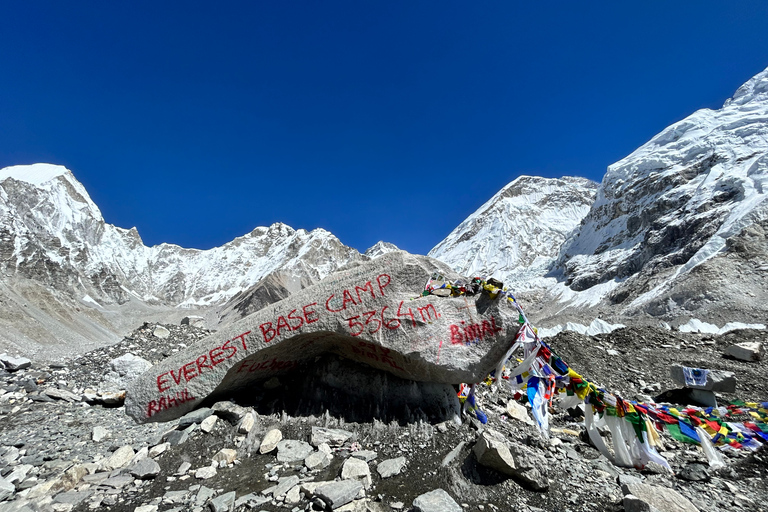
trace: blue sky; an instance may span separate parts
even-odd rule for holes
[[[496,191],[523,173],[550,177],[578,175],[599,181],[608,165],[624,157],[668,125],[703,107],[718,108],[744,82],[768,66],[768,3],[761,1],[526,2],[320,1],[258,2],[47,2],[29,1],[0,3],[0,166],[39,162],[65,164],[86,187],[108,222],[125,228],[136,226],[148,246],[164,242],[205,249],[220,245],[257,227],[280,221],[299,229],[325,228],[361,252],[382,238],[414,253],[426,253]]]

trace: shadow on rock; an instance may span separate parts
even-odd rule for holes
[[[241,405],[253,407],[261,416],[284,412],[292,416],[317,416],[327,414],[347,422],[369,422],[377,420],[387,423],[394,421],[402,425],[421,421],[436,424],[449,420],[457,422],[460,415],[460,405],[453,385],[411,381],[335,355],[323,355],[311,363],[302,365],[292,372],[281,377],[254,383],[233,393],[215,393],[202,405],[207,406],[224,399],[231,399]]]

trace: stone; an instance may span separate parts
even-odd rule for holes
[[[109,431],[105,427],[98,425],[93,428],[92,433],[92,440],[97,443],[101,441],[109,436]]]
[[[237,456],[236,450],[232,449],[225,449],[220,450],[213,456],[212,461],[218,463],[223,462],[226,464],[230,464],[234,462]]]
[[[491,298],[487,292],[470,297],[440,298],[432,295],[411,300],[423,292],[423,285],[437,266],[449,281],[461,277],[436,260],[399,251],[337,273],[282,300],[230,324],[161,361],[129,384],[125,401],[126,413],[138,422],[167,421],[180,417],[199,405],[214,392],[224,393],[295,370],[299,364],[330,352],[406,379],[449,385],[482,381],[496,365],[519,330],[518,313],[500,297]],[[482,340],[467,351],[464,341],[478,337]],[[423,340],[439,340],[447,337],[447,343],[430,343],[424,346]],[[417,356],[411,347],[421,343]],[[180,371],[184,369],[182,378],[175,380]]]
[[[98,402],[104,405],[113,406],[121,405],[125,400],[126,395],[124,390],[119,391],[104,391],[99,393],[97,401]]]
[[[247,411],[246,409],[232,402],[226,401],[222,402],[218,402],[214,404],[212,409],[215,414],[233,425],[238,424],[240,420],[244,417]]]
[[[335,429],[313,426],[311,436],[311,444],[316,447],[323,443],[325,443],[331,447],[340,447],[349,440],[354,438],[354,433],[339,429]]]
[[[758,342],[743,342],[727,347],[725,354],[726,355],[742,361],[751,362],[762,360],[764,351],[762,343]]]
[[[303,441],[291,440],[282,440],[277,445],[277,459],[279,462],[288,463],[302,461],[311,453],[314,451],[311,445]]]
[[[353,458],[349,458],[342,464],[341,476],[342,480],[357,480],[361,482],[366,489],[370,488],[372,481],[370,469],[367,463],[359,459]]]
[[[414,512],[462,512],[462,508],[444,489],[437,489],[423,494],[414,499],[413,504]]]
[[[304,465],[310,470],[321,469],[329,466],[332,460],[332,456],[322,451],[317,450],[306,457],[304,461]]]
[[[153,330],[153,334],[154,336],[159,338],[164,339],[168,338],[170,335],[170,331],[165,327],[161,325],[157,325]]]
[[[156,445],[149,449],[148,456],[152,458],[156,458],[163,453],[170,447],[170,443],[165,442],[160,444]]]
[[[282,439],[282,432],[278,429],[270,429],[266,434],[261,442],[259,449],[259,453],[266,454],[271,452],[276,449],[278,444]]]
[[[134,509],[134,512],[157,512],[158,510],[158,506],[149,504],[147,505],[143,505],[139,506]]]
[[[108,365],[111,371],[105,375],[103,383],[112,385],[115,389],[122,390],[132,381],[152,367],[152,363],[143,358],[127,352],[126,354],[111,360]]]
[[[653,512],[657,511],[664,512],[699,512],[697,508],[687,499],[674,490],[669,488],[655,486],[639,483],[631,483],[622,485],[622,491],[626,499],[629,495],[629,503],[625,502],[624,506],[627,512],[635,512],[644,511]]]
[[[47,395],[52,398],[62,400],[69,402],[73,402],[80,401],[80,395],[75,394],[70,391],[64,389],[54,388],[47,388],[42,391]]]
[[[292,475],[291,476],[280,478],[277,485],[272,492],[273,498],[278,498],[284,495],[291,489],[299,484],[300,480],[298,476]]]
[[[192,327],[205,328],[206,323],[204,318],[200,316],[187,316],[181,319],[180,325],[188,325]]]
[[[406,464],[406,460],[405,457],[397,457],[399,458],[388,459],[381,462],[377,465],[376,470],[382,479],[389,478],[398,474],[402,471]]]
[[[131,475],[140,480],[147,480],[155,478],[160,473],[161,469],[157,462],[150,458],[144,458],[130,467],[129,471]]]
[[[116,475],[108,478],[101,482],[101,485],[114,488],[119,489],[133,483],[134,479],[133,477],[126,475]]]
[[[448,466],[459,454],[466,444],[466,441],[460,441],[443,459],[441,462],[441,466],[444,467]]]
[[[363,489],[363,484],[357,480],[341,480],[339,481],[329,482],[316,486],[313,492],[313,496],[321,499],[329,509],[334,510],[352,501],[359,493]]]
[[[296,485],[287,492],[285,496],[284,503],[288,505],[294,505],[300,503],[301,499],[300,485]]]
[[[256,422],[255,414],[252,411],[245,414],[245,415],[240,422],[238,426],[238,433],[243,434],[248,434],[254,426]]]
[[[205,486],[200,486],[197,494],[195,498],[195,504],[199,506],[205,505],[215,494],[214,490]]]
[[[546,460],[531,449],[518,444],[511,444],[506,441],[503,435],[491,429],[485,429],[479,436],[473,451],[479,464],[493,469],[505,475],[512,476],[526,484],[534,490],[546,490],[549,485],[546,468],[547,464]]]
[[[203,432],[208,433],[212,432],[216,423],[219,417],[215,415],[211,415],[203,420],[200,424],[200,428]]]
[[[711,478],[708,471],[708,467],[702,464],[694,463],[688,465],[681,470],[678,476],[682,479],[693,482],[699,482],[697,481],[705,482],[709,481]]]
[[[514,400],[509,400],[506,405],[506,411],[508,415],[512,418],[522,422],[529,425],[534,425],[534,421],[533,421],[525,407]]]
[[[217,472],[215,467],[210,466],[206,466],[196,470],[194,476],[198,479],[209,479],[215,476]]]
[[[368,450],[360,450],[352,453],[351,456],[362,460],[366,462],[370,462],[376,459],[378,455],[376,451]]]
[[[31,361],[27,358],[21,356],[17,357],[10,356],[5,353],[0,354],[0,361],[4,366],[7,371],[13,372],[31,367]]]
[[[200,408],[192,411],[183,416],[179,420],[178,425],[180,429],[186,428],[193,424],[199,424],[209,417],[213,415],[213,410],[210,408],[204,407],[206,408]]]
[[[182,462],[176,472],[176,475],[184,475],[188,472],[191,467],[191,463],[187,461],[183,462]]]
[[[111,456],[104,461],[102,465],[105,469],[110,470],[121,468],[130,462],[135,453],[131,446],[126,445],[117,449]]]
[[[686,382],[686,367],[679,365],[673,365],[670,369],[671,378],[678,383],[688,388],[717,392],[734,393],[736,390],[736,378],[733,372],[717,370],[706,370],[706,377],[701,384],[696,384],[690,380]],[[687,370],[699,370],[690,368]]]
[[[163,436],[164,441],[168,443],[172,446],[182,445],[188,438],[189,434],[188,430],[174,430],[168,433]]]
[[[1,477],[0,478],[0,502],[7,500],[13,496],[16,490],[14,484]]]
[[[215,498],[210,502],[209,507],[212,512],[227,512],[233,509],[236,497],[236,491],[232,491],[221,495]]]
[[[74,488],[83,478],[88,472],[87,468],[83,465],[78,464],[71,467],[64,472],[55,482],[50,488],[50,492],[54,493],[62,491],[68,491]]]

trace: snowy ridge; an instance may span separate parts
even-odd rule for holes
[[[0,170],[0,265],[12,273],[16,272],[62,289],[76,289],[91,302],[125,302],[132,297],[150,303],[185,307],[221,304],[277,270],[296,276],[296,290],[302,283],[320,280],[344,264],[363,258],[356,250],[345,246],[332,234],[322,229],[297,230],[280,223],[258,228],[222,246],[207,250],[187,249],[171,244],[146,247],[135,228],[128,230],[105,223],[101,213],[84,188],[65,167],[36,163],[30,166],[15,166]]]
[[[676,267],[675,275],[634,300],[635,307],[658,296],[670,282],[723,251],[728,240],[754,221],[753,214],[765,204],[768,181],[768,69],[746,82],[720,110],[704,109],[669,127],[624,159],[610,166],[598,191],[596,200],[577,235],[564,247],[561,261],[572,290],[583,290],[612,279],[629,277],[648,265],[658,268]]]
[[[365,251],[364,255],[369,258],[374,259],[379,257],[390,252],[399,251],[400,249],[395,245],[388,242],[380,241]]]
[[[597,184],[583,178],[566,177],[559,179],[521,176],[510,183],[473,213],[427,254],[446,263],[463,276],[494,276],[516,291],[527,289],[545,275],[557,256],[559,248],[569,234],[576,228],[587,213],[593,201]]]

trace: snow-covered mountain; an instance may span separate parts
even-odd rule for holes
[[[587,214],[595,198],[597,184],[584,178],[568,177],[555,179],[527,176],[521,176],[510,183],[497,193],[464,221],[441,242],[429,252],[430,256],[446,263],[463,276],[494,276],[516,291],[527,290],[536,285],[541,286],[540,280],[546,275],[557,256],[561,245]]]
[[[279,295],[293,292],[319,280],[343,266],[365,258],[355,250],[344,245],[332,234],[322,229],[310,231],[295,230],[284,224],[260,227],[222,246],[207,250],[188,249],[169,244],[148,247],[144,245],[136,229],[125,229],[107,224],[85,189],[65,167],[46,164],[10,167],[0,170],[0,269],[3,287],[16,289],[23,280],[28,286],[38,286],[57,297],[42,299],[40,289],[25,300],[37,310],[45,325],[57,322],[50,310],[53,302],[66,314],[65,302],[80,303],[78,307],[99,312],[128,303],[167,310],[171,308],[208,308],[225,305],[226,301],[248,302],[248,289],[272,276],[269,282],[280,287]],[[112,331],[113,323],[104,312],[97,321],[108,331]],[[44,337],[45,327],[29,334],[34,340]],[[21,329],[17,324],[30,321],[22,315],[12,328]],[[266,296],[276,295],[271,287]]]
[[[767,270],[766,235],[768,222],[768,69],[749,80],[718,110],[703,109],[664,130],[624,159],[610,166],[599,188],[596,200],[579,231],[563,248],[560,263],[567,284],[572,290],[581,291],[599,285],[612,304],[621,304],[627,313],[641,311],[655,315],[679,313],[681,308],[691,312],[716,301],[722,310],[735,308],[743,311],[765,302]]]

